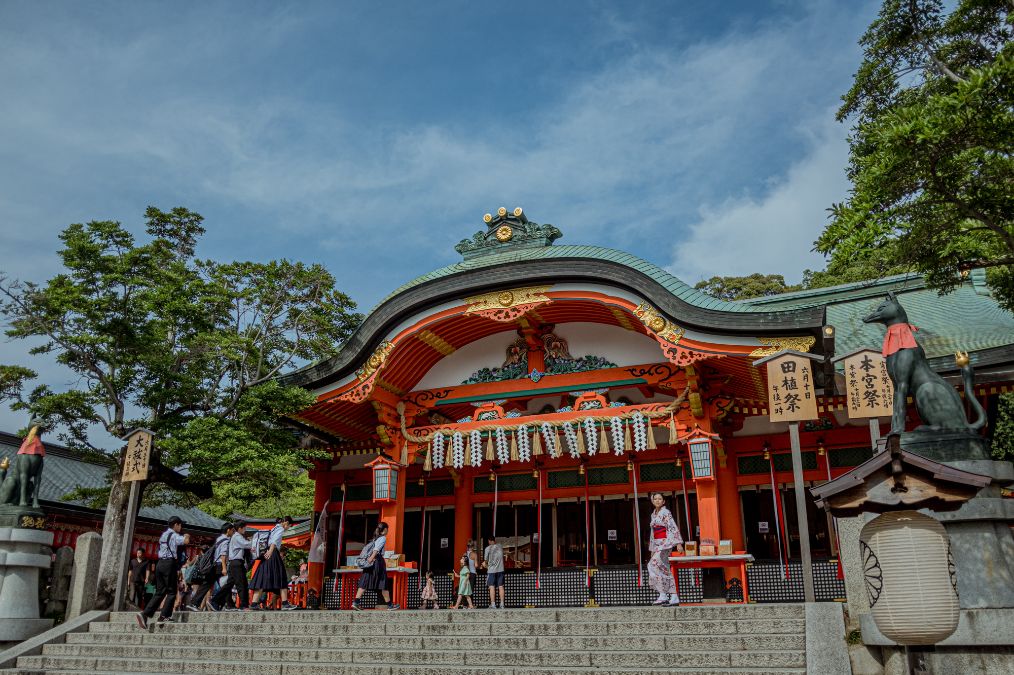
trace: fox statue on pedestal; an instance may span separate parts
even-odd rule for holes
[[[883,348],[888,373],[894,385],[892,425],[888,436],[904,434],[907,399],[910,395],[914,399],[919,415],[925,424],[914,431],[978,431],[986,424],[986,412],[974,395],[972,373],[967,353],[958,352],[955,356],[957,364],[961,369],[966,398],[976,414],[976,420],[970,424],[967,420],[962,400],[957,391],[929,366],[924,350],[915,340],[913,332],[917,329],[909,324],[907,313],[891,291],[874,311],[862,319],[864,323],[883,323],[887,328]]]

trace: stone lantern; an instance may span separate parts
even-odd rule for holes
[[[867,513],[880,514],[864,526],[860,534],[860,548],[865,585],[873,620],[882,635],[900,645],[929,645],[938,643],[952,635],[958,626],[960,610],[956,575],[947,532],[937,519],[916,510],[924,508],[939,512],[955,511],[991,482],[989,477],[960,470],[903,450],[894,449],[890,452],[881,452],[868,461],[833,480],[811,489],[818,507],[823,507],[836,517],[847,517]]]

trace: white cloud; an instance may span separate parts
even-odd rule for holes
[[[705,205],[700,210],[700,220],[689,226],[687,235],[675,245],[670,271],[689,284],[716,275],[747,275],[755,272],[783,274],[790,283],[798,282],[805,268],[818,269],[823,268],[823,258],[811,250],[827,220],[827,209],[834,202],[844,200],[849,185],[844,173],[847,160],[848,148],[844,129],[834,121],[832,110],[804,131],[808,137],[808,152],[782,176],[772,177],[770,188],[760,197],[746,196],[728,199],[716,206]]]

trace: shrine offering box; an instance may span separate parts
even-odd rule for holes
[[[702,544],[700,547],[700,551],[699,555],[704,556],[712,556],[716,555],[716,547],[711,544]]]
[[[685,549],[686,555],[691,556],[697,555],[697,541],[686,541],[685,544]]]
[[[404,555],[385,552],[385,560],[387,567],[399,567],[404,560]]]
[[[732,544],[731,540],[719,540],[718,553],[720,555],[731,555],[733,551],[732,550]]]

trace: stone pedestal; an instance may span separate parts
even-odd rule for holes
[[[50,568],[51,560],[48,548],[53,543],[53,533],[44,530],[0,527],[0,642],[11,642],[24,640],[50,629],[53,624],[52,619],[39,619],[39,571]]]

